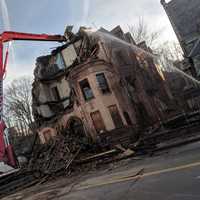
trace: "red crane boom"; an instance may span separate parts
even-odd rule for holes
[[[3,61],[4,55],[3,48],[3,44],[14,40],[19,40],[38,41],[50,41],[63,42],[67,40],[64,36],[58,35],[38,34],[27,33],[13,32],[9,31],[7,32],[3,32],[0,36],[0,162],[4,160],[4,159],[7,154],[7,159],[10,165],[14,167],[15,163],[14,157],[12,153],[12,148],[9,143],[5,141],[4,129],[6,128],[5,124],[3,120],[3,80],[6,69],[7,62],[8,56],[8,50],[6,53],[5,58],[5,62]]]

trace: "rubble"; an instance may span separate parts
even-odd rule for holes
[[[5,196],[13,193],[20,190],[24,189],[28,187],[30,187],[37,183],[38,183],[39,179],[36,179],[32,173],[22,170],[16,169],[18,170],[14,170],[9,173],[4,175],[5,176],[0,177],[0,198],[4,197]]]
[[[39,144],[35,146],[31,160],[29,162],[28,170],[33,171],[39,172],[43,175],[53,174],[61,170],[68,170],[69,166],[71,165],[73,161],[78,155],[81,150],[85,148],[85,145],[83,148],[83,141],[79,140],[79,139],[74,137],[69,131],[65,131],[65,136],[63,135],[64,133],[58,135],[47,143],[42,145]]]
[[[90,141],[86,138],[79,138],[73,134],[70,130],[61,130],[60,134],[56,136],[47,143],[43,144],[39,144],[35,145],[31,159],[28,166],[28,170],[39,173],[40,176],[57,174],[56,173],[60,171],[67,174],[70,170],[74,171],[78,168],[83,164],[90,163],[96,163],[101,164],[110,162],[134,155],[134,151],[125,148],[120,144],[116,145],[110,143],[109,148],[105,149],[105,145],[102,143],[95,143]]]
[[[10,166],[9,166],[2,162],[0,162],[0,168],[1,172],[0,170],[0,175],[1,177],[1,173],[5,173],[10,171],[14,169]]]
[[[200,128],[199,123],[200,118],[198,112],[194,112],[192,113],[188,113],[187,117],[190,122],[195,121],[196,124],[192,123],[186,125],[184,120],[182,120],[182,125],[179,121],[179,127],[174,128],[174,120],[179,120],[181,115],[174,117],[170,120],[162,123],[167,124],[166,128],[162,127],[157,127],[150,129],[141,136],[137,142],[133,142],[126,147],[119,142],[119,138],[108,146],[102,145],[95,143],[91,140],[74,135],[70,130],[62,129],[60,130],[58,135],[51,139],[48,143],[42,144],[35,144],[32,157],[29,163],[28,169],[24,169],[0,180],[0,183],[4,183],[0,187],[0,196],[3,196],[30,186],[36,184],[41,184],[47,181],[51,178],[57,178],[61,175],[65,174],[65,176],[81,174],[82,171],[96,170],[100,167],[107,166],[106,164],[110,163],[115,164],[115,168],[118,164],[115,162],[133,156],[140,160],[142,158],[137,156],[146,153],[151,155],[152,153],[174,147],[200,140],[198,133]],[[123,141],[122,137],[120,141]],[[117,140],[119,144],[116,144]]]

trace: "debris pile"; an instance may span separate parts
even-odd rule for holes
[[[71,134],[67,130],[68,134],[68,135],[59,134],[54,138],[47,143],[42,145],[40,144],[35,146],[32,157],[30,161],[28,166],[29,170],[35,171],[39,172],[43,174],[52,174],[57,172],[61,170],[66,170],[69,168],[73,161],[80,152],[80,151],[86,147],[86,142],[82,141],[84,139],[76,138]]]
[[[110,138],[105,138],[103,137],[95,143],[90,141],[87,137],[79,137],[75,135],[68,130],[62,130],[59,135],[58,135],[47,143],[42,145],[36,145],[34,151],[33,155],[29,163],[29,170],[35,171],[39,172],[43,174],[53,174],[59,171],[68,172],[66,171],[74,170],[81,167],[80,164],[93,163],[94,165],[101,164],[114,161],[122,158],[147,152],[152,152],[159,148],[160,144],[180,138],[188,138],[197,135],[199,127],[199,113],[194,112],[187,115],[187,120],[194,123],[186,123],[186,120],[181,120],[183,122],[181,124],[180,120],[184,116],[177,116],[165,122],[158,127],[152,129],[144,132],[137,142],[135,138],[130,145],[130,137],[129,140],[129,144],[125,141],[128,140],[129,135],[119,137],[118,139],[113,140]],[[177,127],[174,127],[174,122],[175,124],[177,120]],[[131,147],[134,151],[130,150]]]

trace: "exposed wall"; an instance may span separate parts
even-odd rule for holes
[[[129,101],[128,100],[127,96],[124,96],[122,91],[120,92],[115,89],[119,86],[119,79],[114,71],[112,66],[105,63],[101,61],[95,61],[97,62],[88,63],[84,65],[78,66],[71,71],[69,77],[71,83],[71,87],[74,88],[76,95],[76,99],[73,110],[70,112],[66,112],[62,117],[60,121],[59,125],[66,127],[68,122],[72,117],[76,117],[82,120],[85,130],[86,134],[89,133],[92,138],[95,138],[97,135],[93,122],[91,118],[91,113],[96,112],[94,111],[99,111],[102,117],[104,125],[105,125],[106,131],[110,131],[116,128],[111,117],[108,107],[112,105],[116,105],[117,107],[124,125],[126,126],[127,124],[123,114],[124,111],[128,112],[133,124],[136,123],[134,114],[134,110]],[[82,93],[79,83],[82,79],[87,79],[91,87],[93,94],[94,94],[94,98],[88,101],[85,100]],[[104,73],[110,88],[110,93],[102,94],[98,86],[96,78],[97,73]],[[42,141],[45,137],[41,135],[47,132],[43,129],[39,133],[41,136]],[[46,129],[52,132],[51,134],[54,134],[52,129]],[[124,102],[120,102],[123,98]],[[63,82],[63,89],[65,84]]]

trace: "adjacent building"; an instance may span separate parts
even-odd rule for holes
[[[199,0],[171,0],[167,4],[165,0],[161,0],[161,4],[162,4],[168,16],[170,21],[179,41],[184,53],[185,58],[187,58],[190,65],[190,73],[194,76],[199,76],[200,74],[200,4]]]
[[[161,0],[161,4],[162,4],[167,14],[181,46],[184,53],[184,60],[180,62],[176,62],[176,67],[184,72],[190,76],[192,76],[196,79],[200,80],[200,0],[172,0],[167,3],[165,0]],[[183,97],[188,104],[189,109],[196,110],[194,109],[199,109],[200,101],[200,88],[199,84],[195,81],[188,81],[188,78],[185,78],[185,82],[186,86],[183,90]]]

